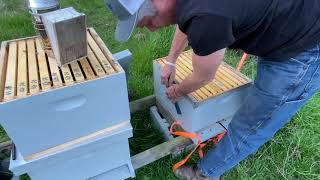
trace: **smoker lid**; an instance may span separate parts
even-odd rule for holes
[[[31,9],[35,9],[39,10],[48,9],[55,7],[57,7],[59,5],[59,1],[57,0],[29,0],[29,8]]]

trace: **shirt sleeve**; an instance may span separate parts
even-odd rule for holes
[[[217,15],[203,15],[201,16],[197,16],[190,19],[188,24],[188,28],[186,28],[186,33],[188,38],[189,44],[192,48],[195,54],[199,56],[205,56],[210,54],[216,51],[227,47],[231,45],[235,40],[232,29],[232,20],[229,18]]]

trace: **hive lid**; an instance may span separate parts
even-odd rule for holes
[[[41,92],[45,92],[55,88],[70,86],[74,84],[91,80],[108,75],[114,74],[119,72],[119,67],[113,60],[112,55],[103,42],[93,29],[89,28],[87,32],[88,44],[88,57],[65,65],[60,68],[57,65],[56,59],[49,57],[45,51],[41,47],[40,41],[37,37],[33,37],[3,42],[1,47],[0,58],[0,101],[7,101],[36,94]]]
[[[188,95],[192,101],[197,102],[201,102],[219,95],[229,91],[233,90],[251,83],[250,79],[241,73],[237,71],[232,67],[226,63],[222,62],[217,71],[214,79],[206,85]],[[192,50],[189,50],[182,53],[178,58],[176,64],[176,74],[175,81],[178,83],[182,82],[185,78],[193,72],[192,61]],[[161,58],[157,60],[162,67],[166,58]]]

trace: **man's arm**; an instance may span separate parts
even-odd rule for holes
[[[213,79],[218,68],[220,64],[223,59],[225,51],[225,49],[221,49],[209,55],[205,56],[199,56],[193,53],[192,57],[193,73],[190,75],[183,81],[177,86],[177,92],[182,94],[183,95],[189,94],[190,93],[200,88],[208,83]]]
[[[181,53],[187,46],[188,44],[187,35],[180,31],[179,27],[177,26],[176,25],[176,29],[172,43],[167,60],[168,61],[172,63],[175,63],[178,57]]]
[[[181,53],[186,47],[188,43],[187,38],[187,36],[182,32],[180,30],[178,26],[176,26],[176,32],[175,32],[171,47],[169,54],[166,60],[172,65],[167,64],[162,68],[161,73],[161,83],[165,85],[167,87],[171,86],[174,80],[175,76],[175,67],[171,64],[175,64],[178,57]]]

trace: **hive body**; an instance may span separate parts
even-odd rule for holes
[[[216,123],[221,123],[226,127],[246,96],[249,87],[251,83],[250,79],[241,74],[225,63],[222,63],[219,68],[213,81],[201,88],[184,97],[177,103],[181,110],[181,115],[178,114],[176,108],[166,96],[165,93],[166,89],[165,86],[161,85],[160,76],[160,70],[164,63],[164,58],[154,61],[154,78],[155,94],[157,99],[162,105],[176,120],[180,121],[183,129],[189,132],[197,133],[205,140],[215,135],[224,130],[225,129]],[[175,79],[178,84],[181,81],[193,72],[191,58],[192,51],[186,51],[177,59],[177,70]]]
[[[100,38],[91,27],[87,32],[87,39],[88,57],[73,62],[59,68],[55,59],[48,56],[41,46],[40,39],[33,37],[3,42],[1,46],[0,61],[0,123],[16,146],[17,152],[17,159],[11,158],[10,168],[17,176],[27,172],[33,180],[54,179],[76,179],[83,180],[91,178],[96,179],[103,177],[113,177],[113,179],[124,179],[135,176],[131,163],[128,138],[132,136],[132,129],[130,123],[130,115],[125,72]],[[125,55],[130,53],[120,53],[122,59],[129,59]]]
[[[39,153],[32,156],[26,162],[20,153],[15,161],[11,159],[10,168],[16,175],[21,175],[25,173],[28,173],[32,180],[54,180],[58,179],[63,180],[77,179],[81,180],[88,179],[98,179],[102,177],[111,177],[108,179],[124,179],[134,176],[134,171],[131,164],[130,153],[128,143],[128,138],[132,136],[132,129],[129,122],[124,122],[112,128],[107,129],[102,133],[89,140],[78,140],[79,142],[62,148],[58,148]]]

